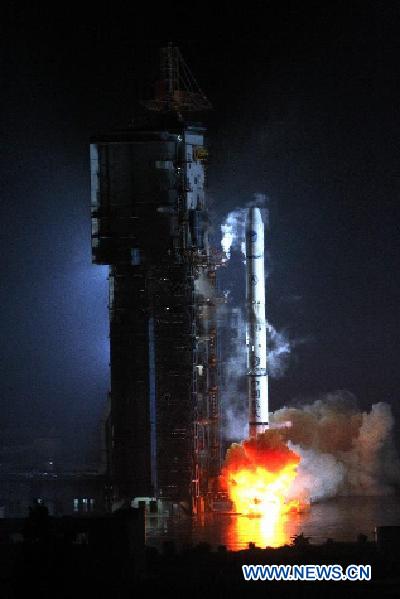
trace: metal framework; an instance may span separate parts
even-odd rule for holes
[[[170,43],[167,47],[161,48],[160,53],[160,68],[161,78],[157,83],[154,98],[144,103],[148,109],[159,112],[173,112],[179,115],[188,112],[198,112],[210,110],[212,106],[197,82],[185,61],[178,47],[174,46]]]
[[[145,104],[151,111],[163,114],[152,119],[146,127],[97,137],[91,145],[92,200],[92,250],[94,263],[110,265],[110,290],[111,404],[107,428],[109,468],[112,501],[131,501],[134,497],[149,496],[179,504],[195,512],[210,505],[209,496],[221,466],[220,412],[217,373],[215,276],[217,265],[208,246],[205,192],[205,167],[207,152],[204,146],[204,128],[184,121],[182,113],[211,109],[210,104],[191,73],[178,48],[171,45],[161,50],[161,73],[154,99]]]
[[[152,129],[113,134],[97,138],[92,145],[92,242],[94,263],[110,265],[111,411],[109,421],[109,471],[114,501],[129,500],[139,496],[152,496],[183,505],[194,512],[207,506],[213,480],[219,473],[221,458],[220,433],[220,413],[217,376],[215,275],[217,266],[208,248],[204,183],[204,129],[175,121],[175,127],[159,131]]]

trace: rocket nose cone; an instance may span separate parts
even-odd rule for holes
[[[248,212],[247,219],[247,227],[250,228],[256,227],[263,224],[260,208],[256,207],[251,207]]]

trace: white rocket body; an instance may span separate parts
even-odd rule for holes
[[[265,306],[264,241],[264,226],[260,209],[252,206],[248,211],[246,222],[246,288],[247,322],[246,338],[247,352],[247,367],[249,414],[249,437],[254,438],[268,429],[269,417],[268,393],[267,357]]]

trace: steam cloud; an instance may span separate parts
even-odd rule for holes
[[[222,236],[221,243],[221,247],[227,258],[229,260],[231,256],[231,250],[234,249],[241,252],[245,259],[245,237],[246,215],[248,207],[256,206],[261,209],[264,223],[268,227],[269,213],[266,205],[267,199],[264,193],[255,193],[253,200],[245,204],[244,207],[237,208],[227,214],[221,226],[221,232]]]
[[[284,436],[290,447],[301,456],[297,477],[292,488],[292,495],[298,497],[308,497],[312,501],[342,495],[361,495],[370,496],[392,494],[400,481],[400,465],[395,449],[392,430],[394,422],[390,406],[383,402],[372,405],[370,411],[361,411],[357,406],[356,399],[350,392],[339,391],[299,408],[283,408],[272,414],[272,423],[278,424],[291,420],[292,426],[284,430]]]
[[[229,260],[231,256],[231,250],[235,249],[241,252],[245,257],[245,223],[246,211],[244,208],[240,208],[233,211],[229,212],[221,226],[221,231],[222,235],[221,244],[222,251],[226,254],[227,259]]]
[[[339,496],[381,496],[395,493],[400,483],[400,464],[395,448],[393,436],[393,428],[394,422],[390,406],[382,401],[373,405],[369,411],[362,411],[357,406],[356,398],[348,391],[337,391],[313,402],[299,407],[282,408],[271,414],[271,428],[258,438],[238,444],[234,443],[228,451],[225,465],[229,466],[233,459],[240,462],[244,449],[251,442],[258,452],[258,463],[266,465],[267,469],[273,470],[273,462],[269,463],[271,459],[271,446],[276,452],[293,451],[301,458],[297,468],[297,475],[290,488],[287,501],[295,500],[303,504]]]

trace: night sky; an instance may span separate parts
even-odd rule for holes
[[[271,321],[301,343],[294,349],[287,375],[272,384],[271,405],[277,408],[294,398],[314,396],[341,388],[356,393],[362,408],[381,400],[390,402],[399,420],[399,207],[400,5],[394,1],[320,3],[252,2],[234,10],[233,3],[221,3],[212,10],[189,2],[184,11],[140,14],[136,2],[123,9],[112,3],[98,2],[83,12],[68,4],[19,7],[9,2],[3,10],[2,56],[1,262],[1,430],[21,428],[29,437],[53,431],[82,448],[103,411],[108,385],[107,268],[91,265],[88,142],[93,133],[124,126],[136,117],[139,99],[146,95],[157,72],[158,48],[170,40],[177,44],[215,109],[208,117],[210,154],[209,189],[215,232],[224,213],[247,202],[255,191],[268,194],[271,225],[267,237],[270,256],[269,313]]]

